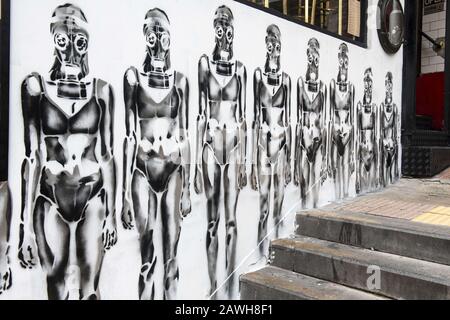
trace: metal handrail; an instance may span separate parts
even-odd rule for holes
[[[443,44],[438,42],[430,36],[421,30],[420,29],[420,34],[430,42],[433,44],[434,48],[434,50],[438,50],[442,48],[443,46]]]

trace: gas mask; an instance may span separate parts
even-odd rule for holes
[[[57,93],[58,97],[77,100],[87,98],[86,83],[81,80],[89,73],[87,56],[88,52],[89,35],[87,31],[87,21],[82,11],[78,8],[69,4],[57,8],[53,15],[53,20],[50,27],[55,47],[55,55],[56,59],[51,71],[51,79],[57,83]]]
[[[169,27],[170,23],[166,14],[159,9],[151,9],[146,16],[146,22],[144,26],[144,35],[146,39],[147,51],[147,55],[144,64],[144,70],[149,76],[149,86],[154,88],[165,89],[169,88],[170,84],[169,83],[170,76],[167,72],[170,68],[170,38]]]
[[[346,84],[348,79],[348,68],[349,64],[348,53],[348,49],[347,45],[344,43],[340,45],[339,50],[338,56],[339,66],[339,70],[338,77],[337,81],[341,89],[341,90],[345,90],[347,86]]]
[[[266,45],[267,55],[265,69],[265,73],[268,78],[268,83],[271,85],[278,86],[280,82],[280,76],[279,72],[281,67],[280,65],[281,47],[281,33],[279,29],[276,25],[271,25],[267,28]]]
[[[308,43],[307,55],[308,65],[306,77],[307,82],[310,90],[315,91],[317,90],[317,82],[319,75],[319,66],[320,56],[319,52],[320,46],[316,38],[311,38]]]
[[[391,102],[392,104],[393,96],[393,76],[391,72],[388,72],[386,76],[385,82],[386,94],[386,103],[390,104]]]
[[[215,38],[216,45],[214,51],[213,56],[213,60],[216,65],[216,70],[218,74],[226,76],[232,76],[232,65],[231,61],[233,57],[233,42],[234,38],[233,15],[230,9],[225,6],[220,6],[216,11],[214,20]]]
[[[372,103],[372,93],[373,87],[372,72],[371,68],[369,68],[365,71],[364,82],[364,105],[368,106],[369,105]]]

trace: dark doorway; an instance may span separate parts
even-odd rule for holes
[[[445,42],[446,34],[446,0],[425,0],[419,1],[419,11],[418,58],[418,64],[416,88],[416,129],[423,130],[445,131]]]

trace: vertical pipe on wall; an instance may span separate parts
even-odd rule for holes
[[[402,143],[405,148],[411,145],[412,137],[416,128],[416,91],[417,69],[418,22],[419,16],[419,9],[418,1],[405,1],[405,42],[403,48],[403,77],[402,100]]]
[[[283,14],[286,15],[288,14],[288,0],[283,0]]]
[[[423,22],[424,8],[423,1],[419,1],[418,11],[419,13],[418,17],[418,21],[419,31],[417,37],[417,77],[421,76],[422,70],[421,62],[422,56],[422,35],[420,32],[423,28]]]
[[[341,0],[339,0],[338,9],[338,34],[341,35],[342,35],[342,31],[343,17],[343,1]]]
[[[264,6],[267,8],[269,8],[269,0],[264,0]]]

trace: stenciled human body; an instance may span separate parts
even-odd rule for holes
[[[347,45],[344,43],[340,45],[338,54],[339,64],[339,72],[336,80],[332,80],[330,86],[330,107],[331,127],[329,139],[330,156],[329,157],[329,171],[334,179],[336,199],[341,199],[348,196],[350,178],[355,169],[354,156],[354,104],[355,90],[353,85],[348,78],[348,68],[349,62]]]
[[[264,71],[258,68],[254,72],[254,121],[252,126],[253,132],[253,139],[251,183],[253,189],[259,191],[259,197],[260,217],[258,231],[258,242],[260,246],[260,253],[265,254],[265,243],[261,243],[267,234],[267,226],[270,213],[272,210],[273,222],[275,229],[275,237],[278,237],[278,233],[284,196],[284,189],[291,179],[291,129],[290,124],[291,80],[289,76],[281,70],[281,33],[277,25],[271,25],[267,28],[266,42],[267,56]],[[274,202],[272,209],[270,204],[271,192],[273,192]]]
[[[32,268],[36,262],[34,233],[41,265],[47,277],[48,299],[99,299],[98,285],[104,252],[117,242],[115,218],[115,169],[113,153],[113,117],[114,105],[112,87],[100,79],[86,79],[89,72],[87,57],[88,41],[87,20],[82,11],[74,5],[66,4],[59,7],[54,11],[50,28],[55,44],[55,61],[48,80],[36,73],[29,75],[22,84],[22,106],[24,119],[26,156],[22,168],[22,212],[20,228],[19,259],[23,268]]]
[[[384,187],[396,181],[399,177],[398,158],[399,147],[398,140],[398,126],[399,119],[397,106],[393,101],[393,77],[391,72],[387,72],[385,82],[386,94],[385,99],[380,108],[381,134],[382,151],[380,168],[381,174],[381,182]]]
[[[170,62],[170,22],[165,12],[156,8],[148,11],[144,27],[144,33],[147,43],[147,51],[142,73],[132,66],[126,71],[124,79],[124,92],[126,112],[126,138],[124,144],[124,173],[122,222],[126,228],[133,228],[133,217],[139,234],[142,265],[139,280],[139,299],[175,299],[179,274],[177,251],[183,217],[187,216],[191,210],[189,186],[190,175],[190,151],[188,135],[188,115],[189,93],[188,81],[182,73],[172,70]],[[162,264],[162,272],[158,272],[158,264]]]
[[[378,140],[379,136],[379,113],[376,105],[372,100],[372,90],[373,84],[371,67],[365,71],[364,80],[364,95],[362,103],[358,102],[357,108],[356,123],[357,158],[356,165],[356,192],[358,193],[375,190],[379,184],[379,166],[380,144]]]
[[[300,77],[297,86],[297,119],[295,153],[294,182],[296,186],[300,186],[302,205],[304,208],[311,199],[312,206],[317,207],[319,198],[320,186],[326,180],[327,160],[327,141],[328,121],[326,105],[327,89],[323,82],[319,80],[319,61],[320,57],[319,53],[320,45],[316,38],[311,38],[308,43],[307,55],[308,59],[308,66],[306,74],[306,78]]]
[[[231,10],[224,6],[220,6],[215,13],[214,25],[216,36],[216,44],[212,58],[204,54],[199,60],[199,107],[196,168],[195,179],[195,191],[200,194],[204,189],[207,200],[207,248],[208,268],[210,280],[210,294],[216,293],[217,285],[217,280],[216,276],[219,238],[218,231],[220,216],[219,211],[220,201],[222,194],[224,200],[226,235],[225,239],[226,257],[226,275],[230,277],[227,282],[226,291],[231,295],[234,289],[234,278],[232,273],[235,266],[237,236],[236,213],[237,204],[240,191],[247,183],[245,164],[246,144],[246,70],[243,64],[234,58],[233,51],[233,41],[234,37],[233,16]]]
[[[8,182],[0,182],[0,295],[10,288],[12,284],[12,276],[9,258],[9,243],[11,220],[11,214],[10,195],[8,186]]]

